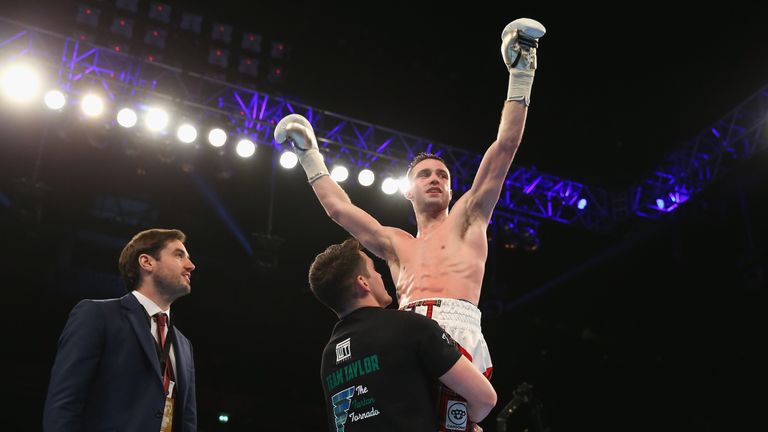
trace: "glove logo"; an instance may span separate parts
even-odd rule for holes
[[[466,402],[449,400],[447,403],[445,428],[449,430],[458,430],[463,431],[466,429],[468,416]]]

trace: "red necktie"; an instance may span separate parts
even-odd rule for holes
[[[157,322],[157,334],[161,353],[164,353],[165,342],[166,338],[167,316],[164,312],[155,314]],[[169,354],[165,361],[165,365],[163,373],[163,382],[165,393],[168,394],[169,382],[174,379],[173,369],[171,364],[170,351]]]

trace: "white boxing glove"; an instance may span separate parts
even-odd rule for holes
[[[513,21],[506,26],[501,35],[502,41],[501,50],[503,59],[510,73],[507,101],[522,101],[527,107],[530,103],[530,93],[537,63],[537,57],[538,39],[545,34],[546,30],[542,24],[535,20],[527,18],[521,18]]]
[[[310,183],[325,175],[330,175],[320,153],[316,138],[311,123],[304,117],[298,114],[290,114],[282,119],[275,128],[274,135],[276,141],[282,144],[287,140],[291,142],[297,154],[299,161],[305,172]]]

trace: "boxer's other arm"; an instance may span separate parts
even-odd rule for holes
[[[382,225],[368,213],[353,204],[348,196],[338,184],[328,176],[323,176],[312,182],[313,189],[321,204],[330,218],[352,235],[367,249],[377,256],[388,261],[394,257],[394,252],[392,236],[396,235],[396,229]]]
[[[282,143],[286,141],[291,142],[298,156],[299,160],[316,195],[329,217],[355,237],[364,247],[379,257],[388,261],[394,257],[393,236],[398,234],[396,229],[382,226],[378,221],[366,212],[353,204],[348,196],[336,182],[330,178],[327,168],[323,161],[311,123],[301,115],[291,114],[282,119],[276,127],[274,133],[276,141]]]
[[[468,405],[469,419],[470,423],[478,423],[486,417],[495,405],[497,401],[497,394],[487,378],[477,370],[473,364],[465,357],[461,356],[451,369],[439,378],[442,383],[467,400]]]

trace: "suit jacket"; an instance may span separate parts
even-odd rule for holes
[[[44,432],[71,431],[118,431],[159,432],[165,400],[160,364],[154,338],[150,332],[146,312],[133,294],[129,293],[121,298],[105,300],[83,300],[74,307],[59,340],[58,349],[52,371],[43,414],[43,428]],[[175,374],[177,385],[174,407],[174,431],[193,432],[197,430],[195,379],[192,347],[188,339],[173,326],[173,345],[176,362]]]

